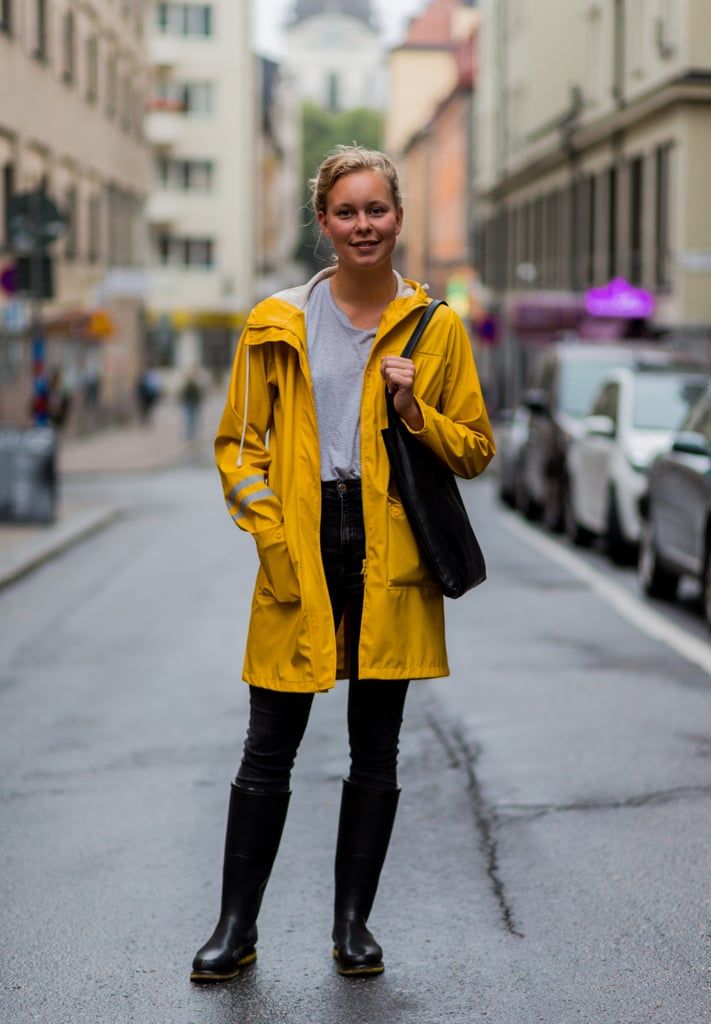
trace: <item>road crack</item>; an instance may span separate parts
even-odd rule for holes
[[[426,720],[443,748],[452,767],[465,772],[474,819],[480,838],[480,846],[485,858],[487,875],[504,924],[508,933],[519,938],[524,938],[524,934],[517,925],[501,874],[499,865],[497,833],[499,817],[494,807],[485,800],[477,774],[477,764],[480,754],[479,747],[472,747],[463,734],[455,725],[445,728],[439,717],[429,710],[426,714]]]
[[[545,804],[499,804],[498,823],[503,825],[524,820],[533,820],[550,814],[574,812],[582,812],[631,809],[641,807],[663,805],[681,799],[708,798],[711,794],[711,786],[680,786],[669,789],[633,795],[625,798],[617,799],[582,800],[564,804],[549,803]]]

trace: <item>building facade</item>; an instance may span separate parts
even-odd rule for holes
[[[308,100],[325,109],[342,110],[364,107],[381,110],[385,102],[384,45],[373,16],[369,0],[297,0],[292,18],[286,26],[286,52],[282,65],[282,74],[289,91],[299,103]]]
[[[478,263],[492,305],[499,310],[508,333],[524,331],[526,318],[547,329],[573,322],[585,290],[620,277],[655,294],[657,328],[674,333],[688,347],[706,353],[711,329],[711,213],[705,185],[711,152],[711,6],[704,0],[573,0],[564,6],[552,0],[482,0],[482,42],[476,120]],[[547,324],[542,299],[538,316],[530,313],[545,292],[552,321]],[[516,388],[526,367],[511,365],[508,374]]]
[[[149,75],[144,40],[144,0],[0,0],[0,212],[0,269],[11,265],[17,254],[9,250],[8,213],[13,196],[40,189],[58,205],[66,220],[66,232],[50,250],[54,258],[54,297],[43,304],[42,316],[48,368],[61,368],[67,385],[80,397],[83,379],[101,380],[101,402],[112,415],[128,412],[141,359],[142,297],[145,289],[143,211],[148,182],[148,153],[143,136],[143,113]],[[31,386],[31,357],[24,304],[0,291],[0,419],[21,423],[27,419]]]
[[[402,266],[408,276],[429,284],[432,296],[445,298],[471,279],[473,256],[472,191],[473,187],[472,144],[474,83],[473,79],[475,44],[473,37],[461,42],[451,56],[456,72],[456,85],[438,105],[429,121],[409,140],[400,161],[406,186],[406,214],[401,247]],[[461,303],[459,311],[469,318],[468,304]]]
[[[441,101],[457,88],[459,75],[455,54],[457,47],[472,35],[478,23],[478,12],[474,0],[430,0],[420,14],[411,19],[404,41],[389,52],[388,59],[388,102],[385,120],[385,149],[398,161],[410,140],[432,117]]]
[[[152,361],[164,368],[168,388],[191,367],[204,366],[218,373],[230,364],[235,339],[254,300],[256,174],[258,123],[256,96],[258,77],[251,51],[249,4],[232,0],[212,0],[208,2],[153,2],[150,6],[147,37],[152,77],[145,132],[152,149],[152,181],[147,213],[150,237],[149,347]]]

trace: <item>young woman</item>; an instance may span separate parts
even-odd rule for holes
[[[221,915],[213,935],[194,957],[193,981],[225,981],[256,958],[257,914],[280,840],[289,801],[290,774],[315,694],[332,688],[336,678],[349,677],[348,723],[351,763],[343,788],[335,860],[334,958],[342,975],[374,974],[383,971],[382,950],[367,927],[396,812],[398,739],[409,680],[447,675],[442,595],[423,564],[391,478],[380,431],[387,423],[384,387],[393,393],[395,408],[409,429],[457,474],[468,479],[483,471],[495,450],[468,337],[459,318],[445,306],[436,312],[412,361],[399,356],[430,299],[422,287],[394,273],[391,257],[404,219],[396,170],[384,153],[340,146],[324,160],[312,184],[314,207],[323,236],[331,241],[338,262],[304,285],[264,300],[251,313],[237,351],[226,406],[216,440],[216,454],[229,512],[238,526],[254,535],[261,563],[254,592],[243,675],[250,688],[250,719],[241,766],[232,785],[226,836]]]

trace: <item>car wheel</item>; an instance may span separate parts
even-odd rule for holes
[[[644,525],[641,538],[638,563],[638,580],[643,591],[650,597],[668,600],[675,600],[680,577],[660,564],[654,536],[653,526],[651,521]]]
[[[566,487],[564,511],[564,526],[565,532],[568,538],[575,546],[582,547],[588,546],[592,542],[593,534],[587,529],[578,523],[575,515],[575,511],[572,493],[570,486]]]
[[[526,519],[533,521],[539,518],[540,514],[540,509],[537,504],[529,494],[521,475],[517,475],[515,489],[515,497],[514,501],[516,509],[523,514]]]
[[[564,511],[565,507],[565,494],[567,487],[563,481],[552,479],[547,487],[543,512],[543,520],[546,527],[554,533],[559,533],[563,531],[565,523]]]
[[[707,548],[704,571],[703,581],[703,608],[707,626],[711,631],[711,536],[707,543]]]
[[[617,509],[617,502],[614,490],[612,488],[609,493],[606,526],[606,542],[608,555],[616,565],[628,565],[633,561],[634,547],[623,534]]]
[[[505,505],[511,508],[515,507],[515,495],[510,485],[508,487],[504,482],[504,476],[500,474],[498,493],[499,500]]]

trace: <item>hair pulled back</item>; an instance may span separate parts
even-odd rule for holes
[[[313,208],[316,214],[326,213],[328,196],[338,180],[347,175],[364,170],[370,170],[381,174],[389,185],[395,207],[399,209],[402,204],[398,173],[393,163],[387,155],[377,150],[370,150],[357,145],[338,145],[331,150],[321,163],[314,178],[309,181]]]

